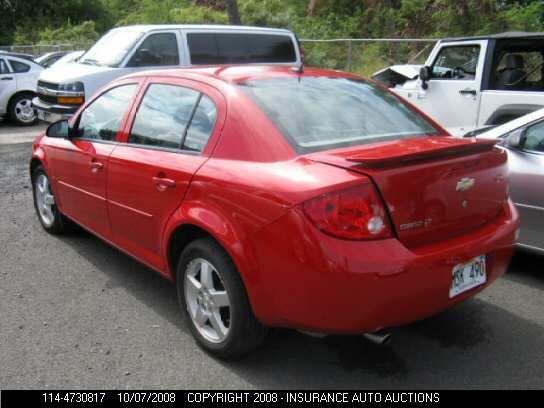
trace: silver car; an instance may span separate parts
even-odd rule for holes
[[[519,241],[521,247],[544,254],[544,109],[539,110],[477,135],[478,138],[485,138],[500,139],[499,146],[508,152],[510,175],[511,179],[510,190],[511,196],[519,211],[521,218],[521,227]]]

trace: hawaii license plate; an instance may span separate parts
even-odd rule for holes
[[[453,269],[452,274],[452,279],[449,293],[449,297],[452,298],[460,294],[486,282],[486,259],[485,254],[472,259],[469,263],[456,265]]]

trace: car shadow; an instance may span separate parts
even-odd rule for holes
[[[515,282],[526,284],[544,291],[544,255],[537,254],[524,250],[518,250],[513,257],[508,271],[504,276],[504,278]]]
[[[273,329],[261,348],[238,361],[216,361],[225,368],[257,388],[403,388],[427,388],[431,387],[450,388],[512,387],[519,383],[527,387],[542,381],[541,373],[542,365],[535,357],[541,354],[544,328],[485,300],[476,297],[433,317],[403,327],[392,329],[392,342],[383,346],[375,345],[358,336],[332,336],[324,338],[314,338],[293,330]],[[154,272],[85,231],[81,230],[69,236],[57,238],[91,263],[109,278],[103,290],[122,287],[187,334],[190,329],[180,316],[174,286]],[[514,270],[506,275],[508,279],[526,279],[526,273],[533,279],[531,273]],[[535,258],[528,258],[532,262],[540,262]]]

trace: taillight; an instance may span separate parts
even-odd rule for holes
[[[322,195],[306,202],[302,206],[305,214],[320,230],[330,235],[344,239],[363,240],[381,239],[391,237],[391,228],[381,199],[378,195],[372,183],[369,182],[350,188]]]

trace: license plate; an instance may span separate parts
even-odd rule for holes
[[[453,269],[452,274],[452,279],[449,293],[449,297],[452,298],[462,293],[486,282],[485,255],[482,255],[472,259],[469,263],[456,265]]]
[[[48,121],[49,113],[42,110],[38,110],[37,113],[38,119],[44,121]]]

